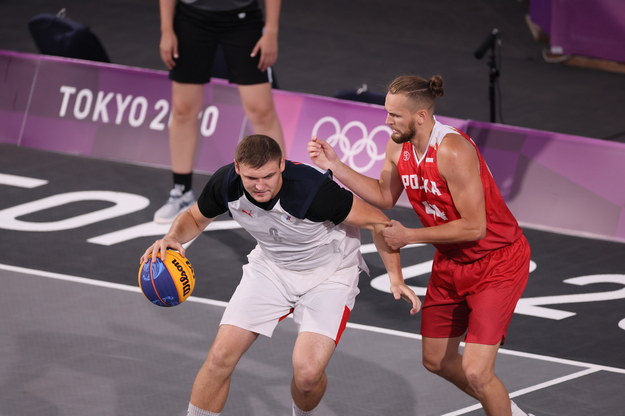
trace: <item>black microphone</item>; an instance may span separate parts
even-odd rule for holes
[[[493,47],[499,35],[499,32],[497,28],[494,28],[488,35],[481,44],[474,52],[474,57],[477,59],[482,59],[482,58],[489,48]]]

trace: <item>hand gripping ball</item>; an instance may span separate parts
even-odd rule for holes
[[[146,298],[154,304],[159,306],[166,307],[176,306],[186,300],[191,294],[195,285],[195,281],[194,270],[189,260],[176,251],[172,250],[167,250],[164,261],[160,257],[160,252],[154,262],[149,260],[141,265],[138,274],[138,284]]]

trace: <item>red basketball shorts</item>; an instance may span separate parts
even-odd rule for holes
[[[510,245],[492,252],[475,262],[464,264],[458,263],[436,252],[422,312],[421,332],[424,337],[441,338],[451,338],[460,336],[466,332],[465,342],[493,345],[503,342],[516,305],[527,283],[529,272],[530,249],[526,237],[523,236]]]

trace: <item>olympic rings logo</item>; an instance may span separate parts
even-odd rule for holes
[[[384,145],[392,132],[388,126],[384,125],[377,126],[370,133],[362,122],[358,121],[351,121],[342,128],[337,120],[331,116],[327,116],[318,120],[314,126],[312,135],[320,138],[319,133],[321,127],[327,123],[331,125],[333,133],[328,136],[325,140],[334,147],[340,149],[343,155],[341,161],[347,164],[353,169],[359,173],[363,173],[367,171],[377,162],[384,159],[385,155],[385,148],[380,149],[374,140],[377,135],[384,133]],[[358,166],[355,158],[365,151],[368,159],[364,166]],[[353,129],[357,132],[352,134],[354,140],[353,145],[348,133]]]

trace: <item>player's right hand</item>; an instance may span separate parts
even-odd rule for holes
[[[140,260],[140,265],[148,261],[155,261],[160,252],[160,258],[164,260],[166,253],[167,249],[173,249],[178,251],[184,257],[186,257],[185,248],[181,243],[170,238],[166,236],[163,239],[157,240],[149,247],[145,251]]]

